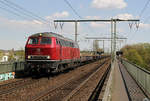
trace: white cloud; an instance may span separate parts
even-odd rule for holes
[[[104,23],[100,23],[92,22],[91,21],[90,26],[96,28],[105,27],[105,24]]]
[[[106,25],[104,23],[94,22],[90,22],[90,26],[94,28],[98,28],[103,27]],[[92,19],[100,20],[100,16],[86,16],[85,19],[91,19],[94,20]]]
[[[51,22],[50,25],[48,24],[49,22],[48,23],[38,20],[35,19],[31,20],[12,20],[2,17],[0,17],[0,23],[1,21],[0,26],[0,27],[5,29],[16,30],[24,31],[27,30],[32,32],[33,30],[36,31],[34,30],[39,31],[46,31],[50,29],[52,30],[50,31],[54,31],[55,30],[53,25],[53,21],[55,18],[59,18],[68,17],[69,15],[69,13],[65,11],[64,11],[60,13],[57,12],[51,15],[52,16],[47,16],[44,18],[42,18]]]
[[[144,28],[149,29],[150,28],[150,24],[148,24],[140,23],[139,26],[140,28]]]
[[[126,7],[127,5],[127,3],[123,0],[93,0],[92,3],[92,7],[102,9],[100,8],[109,9],[121,9]]]
[[[70,14],[66,11],[62,11],[64,12],[58,13],[53,14],[53,17],[61,18],[64,17],[68,17],[69,15]]]
[[[1,24],[0,25],[1,26],[7,29],[17,30],[15,29],[20,30],[25,30],[26,29],[30,30],[33,29],[31,30],[35,29],[35,30],[39,29],[37,30],[42,29],[48,25],[45,25],[45,23],[37,20],[11,20],[4,18],[0,17],[0,21],[3,23]]]
[[[59,18],[64,18],[69,16],[69,13],[66,11],[62,11],[64,12],[57,12],[49,16],[44,17],[47,19],[52,19],[50,20],[54,19]]]
[[[113,18],[123,19],[128,20],[126,19],[131,19],[136,18],[132,16],[134,15],[126,13],[125,13],[123,14],[119,14]]]
[[[42,22],[35,20],[33,20],[33,22],[41,25],[44,24]]]
[[[89,19],[100,19],[100,17],[98,16],[87,16],[84,18]]]
[[[70,23],[65,23],[63,29],[61,30],[59,26],[55,31],[55,29],[52,23],[50,25],[45,24],[45,22],[41,22],[37,20],[33,19],[34,20],[14,20],[3,17],[0,16],[0,20],[1,24],[0,22],[1,33],[3,33],[3,34],[0,38],[0,46],[1,46],[0,48],[5,49],[10,49],[12,48],[19,49],[21,45],[23,48],[27,39],[24,39],[26,35],[26,37],[27,37],[32,34],[39,32],[55,32],[60,34],[64,33],[62,34],[68,33],[65,36],[69,37],[73,39],[74,39],[73,35],[70,34],[74,34],[74,24]],[[78,28],[79,32],[81,29],[82,28]],[[7,35],[11,36],[12,37],[7,37]],[[6,46],[6,43],[5,42],[8,42]],[[64,15],[66,14],[64,13],[63,13]],[[4,42],[5,44],[3,44]],[[21,44],[18,44],[19,43]]]

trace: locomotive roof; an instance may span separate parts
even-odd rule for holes
[[[43,38],[44,37],[56,37],[62,39],[63,39],[74,42],[73,40],[66,38],[63,36],[59,34],[51,32],[41,32],[41,33],[37,33],[30,36],[31,37],[37,37],[41,36],[42,33]]]

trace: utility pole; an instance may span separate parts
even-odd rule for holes
[[[113,60],[116,59],[116,20],[114,20],[114,35],[113,33],[114,37],[114,51],[113,54],[114,52],[113,59]]]
[[[114,31],[113,28],[114,30],[113,23],[113,19],[111,19],[111,65],[112,67],[113,57],[113,53],[114,55],[113,50],[113,41],[112,38],[113,40],[113,35]]]
[[[77,22],[111,22],[111,37],[113,40],[111,42],[111,51],[112,55],[111,53],[112,59],[113,60],[117,59],[116,58],[116,37],[117,39],[116,34],[116,23],[119,22],[136,22],[141,20],[137,19],[130,19],[126,20],[122,19],[113,19],[113,18],[109,20],[54,20],[54,22],[75,22],[75,40],[77,43]]]
[[[75,42],[77,42],[77,26],[78,22],[75,22]]]
[[[105,47],[104,46],[104,41],[106,40],[95,40],[98,41],[102,41],[103,43],[103,50],[105,53],[104,49]]]

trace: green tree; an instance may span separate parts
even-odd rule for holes
[[[25,57],[25,51],[23,50],[18,50],[16,51],[15,52],[15,56],[17,56],[21,62],[22,59],[23,61]]]
[[[0,60],[1,60],[4,54],[1,50],[0,53]]]
[[[15,61],[14,52],[15,51],[11,50],[10,49],[8,57],[8,61]]]
[[[121,49],[123,52],[123,57],[136,64],[148,70],[150,70],[150,44],[148,43],[139,43],[141,44],[127,45]]]

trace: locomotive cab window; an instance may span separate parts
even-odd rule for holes
[[[28,44],[38,44],[38,41],[39,39],[35,37],[34,38],[30,38],[28,42]]]
[[[41,44],[51,44],[51,38],[46,37],[42,37],[40,43]]]

